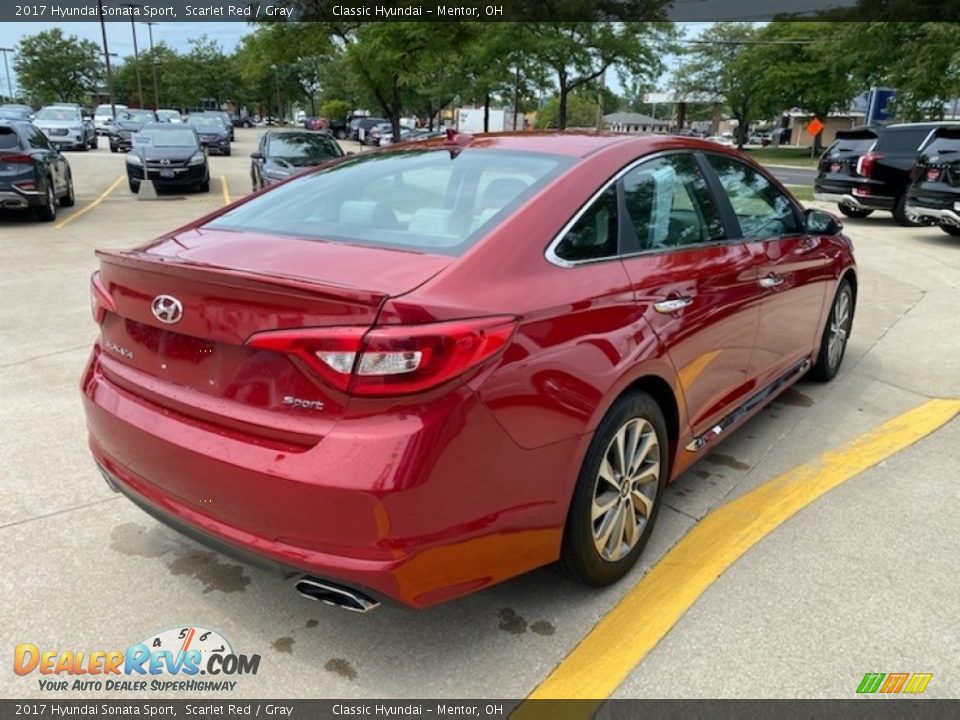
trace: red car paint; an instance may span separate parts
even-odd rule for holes
[[[843,236],[804,235],[711,245],[565,267],[548,262],[544,250],[605,182],[638,158],[665,151],[698,151],[748,160],[715,144],[688,138],[526,133],[482,136],[457,143],[457,152],[509,149],[569,156],[577,160],[459,257],[204,228],[215,213],[129,253],[102,252],[93,290],[102,330],[82,382],[93,457],[125,491],[153,510],[236,547],[310,575],[362,588],[419,608],[455,598],[556,560],[576,478],[594,429],[617,397],[628,388],[642,386],[662,404],[671,430],[671,480],[700,456],[684,446],[798,361],[815,358],[835,287],[846,274],[855,282],[852,251]],[[440,385],[392,396],[366,395],[324,380],[295,353],[250,341],[268,331],[338,327],[385,328],[433,323],[472,323],[474,318],[497,318],[511,325],[477,365]],[[151,300],[162,293],[174,296],[183,304],[183,321],[167,326],[151,314]],[[653,303],[678,294],[695,296],[695,306],[669,315],[653,311]],[[757,281],[774,272],[786,281],[772,291]],[[284,405],[286,395],[321,405],[322,409]],[[445,147],[440,140],[417,144],[419,149]]]

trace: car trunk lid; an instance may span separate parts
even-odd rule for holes
[[[102,323],[102,365],[110,380],[134,395],[194,419],[277,442],[297,445],[312,444],[328,430],[345,411],[347,398],[287,354],[248,346],[250,336],[264,331],[333,326],[370,327],[387,297],[407,292],[441,271],[451,258],[290,238],[192,229],[164,238],[135,252],[99,252],[101,267],[97,282],[110,302]]]

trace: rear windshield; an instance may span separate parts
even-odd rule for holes
[[[8,127],[0,127],[0,151],[5,150],[12,150],[20,148],[20,141],[18,136],[12,128]]]
[[[496,224],[516,209],[519,205],[573,163],[572,158],[544,154],[496,150],[468,150],[455,154],[444,148],[387,153],[374,153],[357,156],[320,172],[298,178],[241,205],[207,224],[214,229],[264,232],[322,240],[455,255],[462,254]]]
[[[284,133],[282,134],[272,134],[269,139],[268,155],[273,158],[283,160],[293,160],[306,159],[315,160],[339,157],[343,155],[338,145],[328,137],[324,135],[309,133]]]
[[[838,132],[834,143],[830,145],[826,152],[827,156],[859,156],[868,152],[877,140],[877,135],[870,131],[851,131],[849,132]]]
[[[916,153],[922,143],[931,132],[930,126],[918,128],[889,129],[883,133],[877,147],[879,152],[909,154]]]
[[[937,156],[951,156],[953,160],[960,152],[960,128],[956,129],[938,130],[930,140],[925,145],[922,151],[922,155],[924,159]]]
[[[190,116],[187,121],[189,124],[201,127],[209,127],[224,128],[225,126],[223,119],[218,116]]]

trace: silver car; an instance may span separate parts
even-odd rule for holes
[[[42,131],[50,143],[59,149],[66,148],[71,148],[85,151],[90,148],[98,148],[97,137],[93,123],[84,117],[79,106],[71,105],[50,105],[43,108],[37,113],[34,119],[34,125]]]

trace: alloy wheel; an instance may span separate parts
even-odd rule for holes
[[[615,562],[627,555],[637,544],[652,513],[659,485],[660,471],[660,443],[654,426],[644,418],[632,418],[618,430],[604,454],[595,483],[591,513],[594,545],[600,556],[606,561]]]
[[[832,368],[837,367],[842,357],[849,332],[851,317],[851,299],[849,291],[845,289],[838,294],[834,307],[830,323],[830,332],[828,342],[828,362]]]

